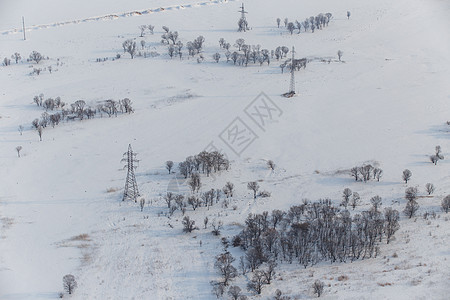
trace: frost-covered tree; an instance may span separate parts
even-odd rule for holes
[[[238,300],[238,299],[241,294],[241,288],[238,286],[230,286],[229,290],[228,291],[228,295],[234,300]]]
[[[15,60],[16,64],[17,64],[20,59],[21,61],[21,57],[20,53],[16,52],[12,55],[12,56],[11,58]]]
[[[172,170],[174,164],[173,161],[166,161],[165,165],[167,170],[168,170],[169,174],[171,174],[171,170]]]
[[[253,182],[249,182],[247,185],[247,189],[251,190],[252,192],[253,190],[253,198],[256,199],[257,193],[257,192],[259,189],[259,184],[255,181]]]
[[[129,40],[124,41],[122,45],[124,49],[124,51],[129,53],[132,59],[133,59],[135,55],[137,50],[136,43],[131,39],[127,39]]]
[[[413,201],[417,199],[418,190],[417,187],[408,187],[405,191],[405,198],[409,201]]]
[[[240,52],[242,47],[245,44],[245,40],[242,38],[238,38],[240,39],[237,39],[234,46],[239,48],[238,49]]]
[[[63,277],[63,286],[64,290],[70,294],[72,294],[77,286],[77,283],[74,276],[70,274],[68,274]]]
[[[265,281],[264,273],[260,270],[256,270],[253,275],[250,281],[247,285],[247,289],[250,291],[254,291],[256,294],[260,295],[262,291],[263,285],[266,284],[266,279]]]
[[[406,185],[412,176],[412,172],[409,169],[405,169],[402,174],[402,179],[405,181]]]
[[[343,51],[339,50],[338,51],[337,53],[339,61],[341,61],[341,57],[343,56]]]
[[[382,198],[380,196],[376,195],[377,196],[372,197],[370,200],[371,203],[375,212],[378,212],[379,207],[382,205]]]
[[[399,212],[389,207],[385,209],[385,232],[387,240],[387,243],[389,243],[391,238],[394,234],[399,228],[400,227],[398,222],[399,220]]]
[[[42,54],[36,51],[32,51],[32,52],[29,57],[30,59],[30,60],[34,61],[38,64],[43,58]]]
[[[295,29],[295,26],[293,22],[289,22],[287,26],[287,28],[291,35],[292,35]]]
[[[172,200],[173,202],[175,198],[175,194],[174,194],[171,192],[167,192],[165,196],[164,194],[164,197],[163,197],[169,209],[170,209],[172,205]]]
[[[432,183],[427,183],[425,186],[426,190],[428,194],[429,195],[430,195],[435,191],[435,187],[434,186]]]
[[[215,264],[214,265],[217,270],[222,277],[224,286],[228,286],[229,282],[233,280],[238,274],[237,270],[232,264],[235,260],[233,256],[228,252],[224,252],[226,253],[219,254],[216,258]]]
[[[221,55],[219,53],[215,53],[213,56],[213,58],[216,62],[217,64],[219,62]]]
[[[22,150],[22,146],[17,146],[16,149],[19,159],[20,157],[20,151]]]
[[[278,28],[280,27],[281,20],[282,19],[278,18],[276,20]]]
[[[441,205],[442,209],[447,213],[449,212],[450,208],[450,195],[448,195],[442,200]]]
[[[346,209],[349,203],[350,199],[351,195],[352,197],[352,193],[351,189],[347,188],[345,188],[342,195],[343,201],[342,199],[341,205]]]
[[[316,280],[313,285],[314,294],[317,294],[318,298],[319,297],[323,294],[324,284],[322,281],[318,280]]]
[[[152,35],[154,34],[154,26],[152,25],[147,25],[147,28]]]
[[[412,201],[408,201],[404,210],[404,214],[410,218],[411,218],[415,215],[419,208],[419,204],[414,200]]]
[[[185,216],[183,219],[182,223],[183,225],[183,232],[188,233],[190,233],[195,230],[198,230],[198,227],[195,226],[195,221],[190,219],[190,217],[189,216]]]
[[[138,27],[140,31],[140,37],[143,37],[144,35],[145,30],[146,32],[147,26],[147,25],[141,25]]]

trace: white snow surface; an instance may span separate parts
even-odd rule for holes
[[[339,204],[343,188],[349,187],[360,194],[364,203],[357,210],[369,209],[371,196],[381,195],[384,207],[391,206],[400,211],[405,207],[404,191],[407,186],[418,186],[421,197],[418,217],[410,219],[402,215],[399,230],[390,244],[383,243],[379,257],[347,263],[323,263],[306,269],[296,264],[279,264],[275,281],[256,296],[245,289],[248,278],[242,275],[233,282],[251,299],[272,299],[276,288],[293,299],[315,298],[310,286],[317,278],[325,282],[324,299],[448,299],[450,272],[450,216],[440,210],[440,202],[450,191],[450,162],[446,158],[435,166],[428,160],[436,145],[441,145],[444,156],[449,157],[450,78],[450,1],[440,0],[245,1],[250,32],[236,32],[240,2],[195,0],[25,1],[0,1],[0,60],[20,52],[23,60],[0,68],[0,299],[55,299],[62,290],[62,276],[74,274],[79,285],[71,299],[215,299],[209,282],[220,278],[214,268],[214,257],[223,251],[221,240],[202,227],[204,217],[224,221],[222,236],[230,239],[240,231],[248,214],[289,208],[307,198],[311,200],[329,198]],[[211,142],[229,156],[232,168],[210,177],[202,176],[202,191],[221,187],[229,180],[236,185],[236,194],[228,208],[217,206],[186,211],[201,229],[190,234],[182,233],[181,211],[169,218],[162,196],[179,179],[181,192],[190,193],[178,173],[168,175],[163,163],[169,159],[177,163],[203,150]],[[71,103],[81,99],[92,105],[101,100],[131,98],[135,110],[133,114],[62,123],[54,128],[45,128],[41,143],[30,122],[45,111],[33,103],[33,96],[41,94]],[[247,43],[271,50],[283,45],[296,48],[296,57],[305,57],[311,60],[307,67],[295,73],[297,96],[287,99],[280,96],[289,86],[289,73],[281,74],[280,62],[273,59],[270,65],[241,67],[227,61],[217,41],[222,37],[231,43],[242,37]],[[183,60],[168,57],[166,47],[160,43],[163,25],[177,31],[184,44],[202,34],[205,38],[204,62],[200,63],[184,54]],[[141,195],[147,200],[141,213],[138,204],[121,201],[126,173],[120,160],[129,143],[138,154],[139,164],[136,175]],[[218,137],[237,116],[254,131],[258,138],[238,156]],[[286,28],[277,28],[275,18],[299,20],[328,11],[334,16],[328,27],[317,31],[290,35]],[[263,91],[282,111],[281,115],[261,129],[243,111]],[[345,172],[367,161],[385,170],[381,182],[356,182]],[[160,53],[157,57],[131,57],[123,52],[121,43],[129,38],[146,41],[146,50]],[[254,201],[246,182],[256,181],[273,196]],[[37,65],[25,60],[34,49],[49,57]],[[155,34],[139,37],[138,25],[155,24]],[[414,175],[407,185],[401,179],[403,169],[410,169]],[[424,197],[427,181],[437,186],[432,197]],[[23,15],[28,29],[26,42],[22,38],[21,21]],[[436,219],[425,220],[421,216],[425,211],[438,213]],[[33,69],[53,67],[53,73],[43,70],[39,76],[30,74]],[[230,248],[237,264],[243,250]],[[278,166],[270,172],[265,165],[270,158]],[[223,56],[218,64],[212,60],[212,55],[218,51]],[[342,63],[337,60],[337,50],[343,50]],[[23,146],[20,159],[14,148]],[[18,125],[24,125],[23,136],[18,133]],[[336,280],[341,275],[349,276],[347,281]],[[118,52],[123,58],[112,61]],[[97,58],[106,58],[106,62],[96,62]]]

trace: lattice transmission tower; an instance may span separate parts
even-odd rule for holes
[[[295,91],[295,49],[296,48],[292,47],[292,56],[291,60],[290,81],[289,91],[288,92],[283,94],[283,96],[288,98],[292,97],[296,94]]]
[[[139,194],[138,188],[134,172],[134,170],[138,167],[134,164],[140,162],[136,158],[137,154],[133,152],[131,145],[129,143],[128,151],[123,154],[124,158],[120,161],[127,162],[123,169],[127,168],[127,175],[123,197],[123,201],[128,200],[133,200],[137,203],[137,198]]]

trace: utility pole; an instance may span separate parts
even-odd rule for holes
[[[249,13],[244,10],[244,5],[242,2],[242,6],[240,8],[239,12],[241,13],[241,17],[238,23],[239,27],[239,31],[243,31],[245,32],[249,29],[245,14]]]
[[[292,51],[291,66],[291,76],[290,81],[289,92],[283,94],[284,97],[288,98],[292,97],[296,94],[295,91],[295,51],[294,47],[292,47]]]
[[[24,40],[26,40],[25,27],[24,18],[22,15],[22,21],[23,25],[22,23],[23,27],[23,32]]]
[[[133,152],[132,148],[130,143],[127,151],[123,156],[125,157],[121,161],[127,164],[123,167],[127,169],[127,175],[124,192],[123,199],[122,201],[129,200],[133,200],[137,203],[137,198],[139,194],[135,176],[134,171],[137,167],[133,165],[139,161],[135,158],[137,154]]]

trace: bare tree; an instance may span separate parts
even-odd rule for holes
[[[68,274],[63,277],[63,287],[65,291],[66,291],[70,294],[72,294],[74,290],[77,287],[77,283],[74,276],[70,274]]]
[[[267,166],[273,171],[274,170],[276,165],[275,164],[272,160],[268,160],[267,162]]]
[[[340,50],[339,49],[337,53],[339,61],[341,61],[341,58],[343,54],[343,51]]]
[[[166,169],[168,170],[169,174],[171,174],[171,170],[172,170],[174,164],[173,161],[166,161]]]
[[[216,236],[220,235],[220,231],[223,225],[223,222],[222,221],[218,221],[216,224],[216,220],[213,220],[212,224],[211,225],[213,228],[212,233]]]
[[[287,26],[287,28],[291,35],[292,35],[295,29],[295,26],[293,22],[289,22]]]
[[[11,58],[15,60],[16,63],[16,65],[21,58],[21,55],[17,52],[15,52],[12,56]]]
[[[22,150],[22,146],[17,146],[16,149],[19,159],[20,157],[20,151]]]
[[[228,291],[228,295],[234,300],[238,300],[239,297],[241,292],[241,288],[237,286],[230,286],[229,290]]]
[[[284,22],[285,27],[287,27],[287,26],[289,22],[288,18],[286,18],[285,17]]]
[[[198,230],[198,227],[195,226],[195,221],[190,219],[190,217],[189,216],[185,216],[183,219],[182,223],[183,225],[183,232],[188,233],[190,233],[195,230]]]
[[[391,238],[394,234],[400,227],[398,222],[399,220],[399,212],[389,207],[385,209],[385,232],[387,240],[387,243],[389,243]]]
[[[175,198],[175,195],[171,192],[167,192],[165,196],[164,194],[164,199],[169,209],[171,208],[172,202]]]
[[[224,286],[227,286],[231,280],[233,280],[238,274],[237,270],[232,264],[235,260],[233,256],[228,252],[224,252],[226,253],[219,254],[216,258],[215,265],[215,267],[218,271],[222,277]]]
[[[192,173],[191,177],[188,182],[189,187],[190,186],[192,193],[198,192],[201,186],[200,174],[198,173]]]
[[[242,47],[245,43],[245,40],[242,38],[240,38],[236,40],[235,47],[238,47],[238,49],[240,52]]]
[[[270,285],[275,275],[275,269],[277,265],[275,261],[269,261],[266,268],[262,270],[265,280],[265,282]]]
[[[216,62],[217,64],[219,62],[221,55],[219,53],[215,53],[213,56],[213,58]]]
[[[230,182],[227,182],[223,189],[223,191],[227,198],[229,197],[233,197],[234,184]]]
[[[209,283],[213,286],[212,291],[216,296],[218,300],[223,295],[225,291],[225,287],[223,283],[222,282],[218,282],[212,281]]]
[[[447,213],[449,212],[450,208],[450,195],[448,195],[442,200],[441,205],[442,209]]]
[[[402,178],[405,181],[406,185],[412,176],[412,172],[410,170],[406,169],[403,171]]]
[[[350,11],[347,11],[347,18],[349,19],[351,14]]]
[[[255,181],[253,182],[249,182],[247,185],[247,189],[252,190],[253,192],[253,198],[256,199],[257,193],[258,189],[259,191],[259,186],[257,182]]]
[[[357,205],[358,206],[360,202],[360,198],[359,193],[355,192],[353,192],[353,195],[351,201],[351,205],[354,211]]]
[[[23,129],[25,128],[21,125],[19,125],[18,128],[18,130],[21,136],[23,133]]]
[[[147,29],[147,25],[141,25],[138,27],[140,31],[140,37],[143,37],[144,35],[145,30]]]
[[[430,195],[435,191],[435,188],[433,184],[432,183],[428,183],[424,186],[426,187],[426,190],[429,196]]]
[[[37,129],[38,134],[40,139],[40,141],[42,141],[42,137],[43,127],[39,125]]]
[[[417,199],[418,190],[417,187],[408,187],[405,191],[405,198],[409,201],[413,201]]]
[[[316,293],[319,298],[322,295],[324,287],[324,283],[322,281],[318,280],[316,280],[313,285],[314,293],[315,295]]]
[[[279,18],[277,18],[276,22],[277,20],[277,25],[279,29],[280,25],[281,19]]]
[[[345,188],[342,195],[343,199],[341,205],[346,209],[349,203],[350,199],[351,195],[352,197],[352,193],[351,189],[347,188]]]
[[[43,58],[42,54],[38,53],[40,52],[34,51],[30,54],[30,57],[29,55],[30,60],[34,61],[38,64]]]
[[[147,25],[147,28],[153,36],[154,33],[154,26],[152,25]]]
[[[144,49],[146,43],[145,40],[141,40],[140,42],[142,50]]]
[[[358,167],[354,167],[350,169],[350,172],[351,176],[355,178],[355,181],[358,181],[359,177],[359,169]]]
[[[145,200],[146,199],[142,198],[140,200],[140,207],[142,213],[145,204]]]
[[[370,200],[371,203],[375,212],[378,212],[378,208],[382,205],[382,198],[380,196],[376,195],[377,196],[372,197]]]
[[[204,229],[208,228],[207,227],[208,221],[209,221],[208,217],[205,217],[203,222],[204,224]]]
[[[135,55],[137,50],[136,43],[131,39],[127,39],[129,40],[124,41],[122,45],[124,49],[124,51],[129,53],[132,59],[133,59]]]
[[[249,291],[253,291],[260,295],[262,291],[263,285],[267,283],[266,282],[263,271],[257,270],[256,270],[253,275],[250,281],[247,285],[247,287]]]
[[[408,201],[404,210],[404,214],[410,218],[412,218],[415,214],[418,211],[419,207],[418,203],[414,200],[412,201]]]

